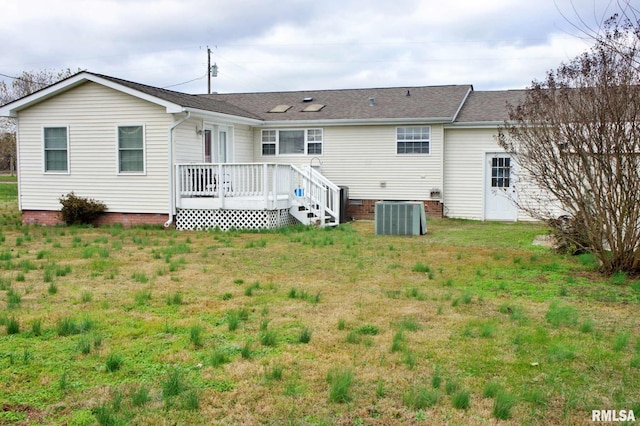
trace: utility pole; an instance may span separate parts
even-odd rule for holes
[[[218,69],[217,63],[215,63],[212,67],[211,62],[211,53],[212,53],[211,49],[207,46],[208,64],[207,64],[208,86],[208,94],[211,94],[211,77],[217,77]]]

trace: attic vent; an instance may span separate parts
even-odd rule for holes
[[[268,112],[273,113],[283,113],[288,111],[292,106],[290,105],[277,105],[277,106],[273,108]]]
[[[303,109],[303,112],[317,112],[323,109],[326,106],[323,104],[312,104]]]
[[[312,97],[305,97],[304,99],[303,97],[303,102],[309,102],[313,101],[314,98]]]

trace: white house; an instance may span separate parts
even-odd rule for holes
[[[17,117],[19,205],[25,223],[53,224],[59,222],[60,196],[70,193],[103,201],[108,209],[101,222],[174,224],[181,229],[212,227],[274,227],[298,221],[324,226],[339,223],[340,217],[373,218],[375,202],[382,200],[421,201],[428,216],[490,220],[519,220],[519,213],[509,198],[516,197],[512,170],[516,164],[500,150],[495,141],[498,126],[507,118],[506,102],[517,103],[523,91],[480,92],[467,85],[199,95],[189,95],[88,72],[82,72],[0,108],[0,116]]]

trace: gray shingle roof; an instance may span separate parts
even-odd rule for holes
[[[455,85],[306,91],[239,93],[203,95],[192,95],[160,88],[100,74],[84,71],[65,80],[84,73],[106,80],[139,92],[182,107],[224,114],[268,122],[272,121],[283,122],[337,120],[416,120],[450,122],[455,118],[455,123],[490,123],[503,122],[508,119],[507,103],[515,105],[524,99],[526,90],[492,91],[473,91],[472,85]],[[270,111],[280,105],[291,106],[280,113]],[[312,111],[303,111],[313,104]],[[64,84],[64,80],[51,86]]]
[[[509,118],[507,105],[510,104],[514,106],[518,105],[525,98],[526,90],[508,90],[506,91],[475,91],[469,94],[469,95],[456,119],[456,123],[498,122],[506,122]]]
[[[96,76],[160,99],[185,107],[220,113],[255,119],[259,119],[259,117],[235,105],[230,104],[222,100],[198,95],[192,95],[146,85],[95,73],[88,73]]]
[[[310,120],[337,120],[414,119],[430,119],[449,120],[453,119],[468,91],[473,89],[471,85],[450,85],[447,86],[409,87],[308,91],[219,94],[201,95],[206,98],[220,100],[237,106],[254,114],[267,121]],[[268,112],[278,105],[290,105],[293,107],[282,113]],[[313,112],[302,111],[311,104],[326,105],[321,110]],[[374,98],[374,105],[370,106],[370,98]],[[313,98],[305,103],[304,98]]]

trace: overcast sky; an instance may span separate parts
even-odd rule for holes
[[[543,79],[547,71],[585,51],[590,45],[568,21],[578,22],[576,12],[589,23],[614,12],[615,0],[572,0],[544,0],[128,0],[2,0],[0,32],[0,74],[15,76],[26,70],[78,68],[151,85],[189,93],[207,93],[207,45],[213,50],[212,60],[219,66],[218,76],[212,79],[213,92],[240,92],[461,84],[473,84],[476,90],[517,89],[528,87],[533,79]]]

